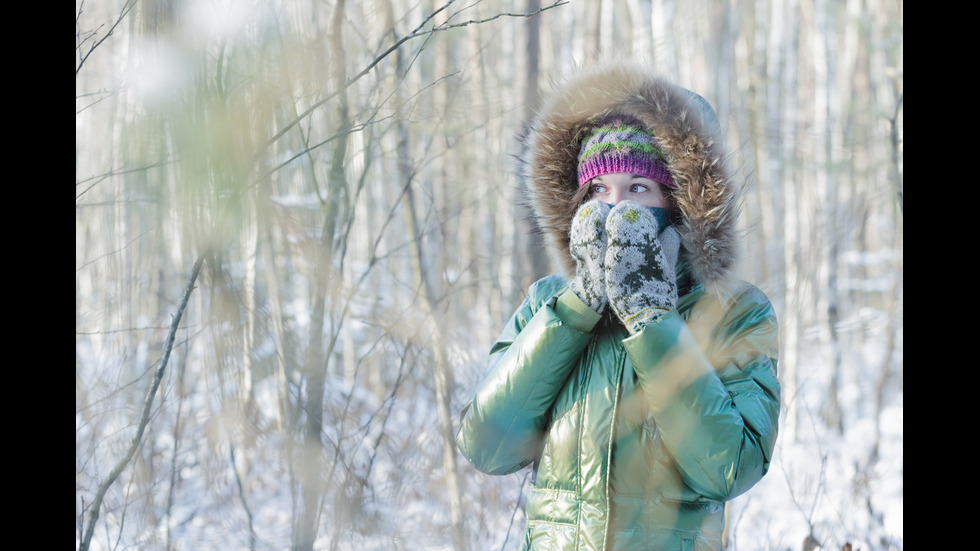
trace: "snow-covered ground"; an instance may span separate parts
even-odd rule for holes
[[[828,362],[823,359],[816,336],[803,343],[798,368],[800,385],[792,394],[784,381],[781,431],[769,472],[762,482],[730,503],[728,551],[804,551],[804,540],[812,534],[822,551],[841,550],[847,542],[858,551],[895,551],[903,549],[903,411],[901,335],[896,335],[889,376],[882,387],[880,415],[876,407],[885,334],[861,336],[860,354],[844,356],[839,398],[843,430],[827,427],[820,410],[827,401]],[[257,384],[255,394],[260,415],[257,426],[245,427],[232,410],[210,418],[205,412],[226,407],[200,381],[184,399],[180,440],[173,439],[177,405],[174,373],[164,383],[165,403],[160,405],[142,449],[139,466],[126,469],[109,494],[92,550],[126,548],[147,550],[170,549],[249,549],[253,531],[256,551],[289,550],[297,504],[295,439],[276,428],[276,380],[270,376]],[[324,436],[329,445],[325,465],[334,465],[321,511],[316,549],[453,551],[447,491],[434,390],[426,370],[425,351],[420,356],[396,394],[376,395],[364,381],[349,381],[339,376],[327,383]],[[457,454],[465,535],[470,550],[517,551],[524,528],[523,497],[528,485],[528,469],[501,478],[479,474]],[[76,510],[90,501],[94,485],[118,457],[122,445],[110,446],[101,441],[90,448],[92,423],[76,413]],[[484,366],[484,344],[453,337],[449,355],[458,375],[454,406],[460,406]],[[118,423],[122,435],[131,419],[122,408],[107,410],[98,423]],[[172,467],[177,470],[170,509],[166,512]],[[90,363],[85,346],[76,350],[81,365]],[[400,349],[377,351],[383,358],[396,357]],[[339,443],[341,463],[333,464],[334,443]],[[793,405],[798,419],[794,430],[788,418]],[[339,494],[345,480],[358,482]],[[233,457],[227,444],[237,442]]]

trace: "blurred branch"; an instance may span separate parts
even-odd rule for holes
[[[76,194],[76,201],[97,185],[103,181],[114,176],[144,171],[162,166],[170,163],[166,161],[162,161],[147,166],[124,170],[111,170],[103,174],[76,181],[76,188],[93,180],[96,180],[84,189]]]
[[[254,551],[256,542],[256,536],[253,524],[253,515],[249,507],[245,497],[244,490],[240,474],[239,474],[235,456],[235,447],[233,442],[229,438],[229,452],[232,472],[234,473],[235,480],[241,504],[245,512],[248,524],[249,538],[249,550]]]
[[[904,94],[900,94],[896,104],[894,114],[889,120],[891,131],[892,161],[893,165],[894,177],[897,188],[897,195],[899,203],[900,212],[904,213],[903,183],[901,170],[899,168],[899,141],[900,143],[898,124],[899,113],[902,108],[903,98]]]
[[[366,122],[343,129],[314,145],[307,145],[307,147],[281,162],[257,179],[250,187],[255,187],[276,172],[291,163],[297,159],[306,155],[318,148],[326,145],[339,138],[343,138],[349,135],[362,131],[372,124],[376,124],[390,117],[374,120],[374,114],[372,117]],[[323,199],[317,187],[317,195],[322,203]]]
[[[76,115],[77,115],[91,107],[98,104],[107,99],[119,93],[122,89],[121,86],[111,90],[100,90],[96,92],[84,93],[76,96],[76,100],[93,96],[99,96],[95,100],[76,110]]]
[[[269,147],[301,121],[312,114],[316,110],[343,92],[366,75],[377,65],[391,54],[396,51],[405,43],[413,39],[443,31],[475,24],[480,24],[492,21],[502,17],[531,17],[548,10],[569,3],[569,0],[557,0],[552,4],[529,13],[502,13],[485,19],[473,20],[450,24],[448,22],[429,29],[422,29],[432,18],[452,5],[457,0],[451,0],[431,13],[412,31],[399,39],[373,60],[359,72],[343,83],[339,88],[313,104],[269,139],[261,149]]]
[[[803,543],[803,551],[811,551],[821,545],[814,537],[814,530],[815,526],[814,519],[817,504],[824,489],[828,459],[828,454],[822,450],[821,441],[818,440],[816,453],[820,458],[820,467],[817,486],[812,493],[812,501],[809,505],[809,511],[804,509],[808,506],[802,502],[806,499],[804,494],[811,484],[805,484],[804,490],[798,494],[793,481],[785,465],[780,464],[780,469],[783,473],[792,502],[806,522],[808,533]],[[815,418],[807,407],[808,416],[812,424]]]
[[[107,335],[122,333],[138,332],[147,331],[157,331],[169,328],[166,326],[142,326],[140,327],[135,327],[119,329],[100,330],[92,331],[76,331],[74,335],[78,336]]]
[[[393,118],[391,115],[376,119],[375,118],[383,106],[387,103],[387,99],[378,104],[369,118],[364,122],[342,130],[313,145],[309,145],[278,164],[257,179],[250,187],[254,187],[268,178],[276,172],[301,157],[340,138],[366,130],[369,126],[378,124]],[[443,76],[430,83],[418,91],[402,103],[403,105],[415,97],[420,95],[430,88],[451,77],[458,75],[461,71],[454,72]]]
[[[144,236],[150,232],[150,229],[141,233],[129,241],[124,245],[118,249],[106,253],[87,262],[80,267],[76,268],[76,272],[81,270],[103,258],[113,255],[122,251],[128,248],[131,244],[140,239]]]
[[[386,430],[395,402],[396,395],[408,376],[405,370],[411,346],[411,340],[405,343],[404,350],[400,357],[398,372],[393,387],[388,395],[357,431],[364,431],[364,436],[349,454],[354,455],[368,437],[367,432],[377,416],[384,412],[377,435],[373,440],[367,463],[360,475],[355,472],[353,466],[344,464],[345,476],[339,487],[334,499],[353,499],[356,504],[361,500],[367,481],[371,474],[382,440],[386,435]],[[341,505],[334,508],[336,519],[330,550],[335,551],[341,540],[342,530],[350,523],[355,511]],[[338,446],[327,480],[333,479],[338,463],[344,463]],[[340,432],[344,430],[343,426],[348,414],[354,393],[353,388],[346,401],[341,419]],[[413,363],[409,369],[409,374],[413,371],[416,364]],[[343,438],[343,433],[338,438]]]
[[[136,0],[126,0],[121,9],[119,15],[106,34],[101,38],[93,43],[86,52],[81,53],[83,44],[93,39],[97,35],[97,30],[85,33],[84,39],[78,27],[80,17],[84,7],[84,0],[79,5],[76,14],[76,49],[79,53],[79,60],[76,69],[76,79],[82,67],[94,50],[102,44],[107,39],[111,36],[116,28],[131,10],[135,4]]]
[[[518,496],[515,500],[509,524],[505,533],[506,535],[500,550],[503,551],[507,549],[507,545],[511,531],[514,525],[514,522],[519,511],[523,510],[525,505],[522,498],[525,494],[525,486],[532,471],[526,469],[520,484]]]
[[[87,551],[93,534],[105,494],[121,473],[129,464],[141,444],[142,436],[148,423],[154,396],[161,383],[173,346],[177,329],[194,287],[205,256],[201,255],[196,261],[184,290],[183,296],[171,324],[164,346],[164,352],[145,398],[142,413],[137,428],[137,432],[124,456],[115,466],[98,488],[91,506],[91,510],[79,550]]]
[[[426,274],[421,238],[423,233],[416,217],[412,189],[409,185],[404,206],[404,213],[407,233],[412,237],[413,245],[410,249],[410,261],[417,283],[423,315],[422,324],[431,340],[430,349],[434,356],[433,374],[436,392],[436,407],[438,415],[440,432],[443,438],[443,468],[445,474],[454,546],[457,551],[466,549],[464,538],[461,505],[461,497],[456,466],[456,449],[450,407],[450,390],[453,386],[452,371],[445,349],[445,335],[435,306],[437,294],[431,288],[434,284]],[[405,167],[407,163],[404,153],[404,147],[400,147],[399,164]],[[403,146],[407,141],[403,128],[399,130]],[[406,185],[412,180],[405,176]]]
[[[166,535],[166,539],[168,548],[173,548],[171,529],[172,522],[173,508],[178,478],[178,451],[181,440],[181,423],[184,400],[183,383],[186,370],[187,354],[185,353],[179,363],[177,384],[178,394],[176,416],[172,435],[173,439],[172,454],[170,465],[170,475],[165,512],[167,518]]]

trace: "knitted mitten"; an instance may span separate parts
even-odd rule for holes
[[[583,204],[573,216],[570,232],[570,252],[576,263],[576,273],[570,284],[570,288],[585,304],[598,313],[602,313],[607,303],[603,264],[606,254],[607,239],[606,232],[606,219],[610,211],[610,206],[596,199]]]
[[[680,247],[680,235],[670,226],[660,233],[657,221],[650,210],[631,201],[624,201],[613,207],[609,215],[606,227],[609,241],[606,252],[605,265],[605,276],[608,299],[612,309],[630,333],[634,334],[667,311],[674,308],[677,300],[676,276],[674,268]]]

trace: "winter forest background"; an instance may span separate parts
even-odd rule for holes
[[[528,471],[502,477],[481,476],[458,455],[452,440],[459,411],[483,370],[486,352],[530,282],[550,269],[520,203],[513,157],[521,130],[555,78],[600,53],[639,56],[715,105],[737,165],[750,184],[741,216],[746,238],[743,276],[768,292],[779,314],[784,408],[775,460],[766,479],[729,506],[728,549],[903,549],[903,4],[901,0],[195,0],[76,0],[76,549],[363,550],[367,549],[514,550],[520,545]]]

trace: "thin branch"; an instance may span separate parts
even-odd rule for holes
[[[157,331],[168,328],[168,326],[143,326],[141,327],[135,327],[119,329],[114,329],[90,331],[76,331],[74,335],[79,336],[108,335],[122,333],[126,333],[148,331]]]
[[[502,13],[492,17],[479,20],[473,20],[452,24],[443,24],[427,30],[422,29],[434,16],[448,8],[456,0],[451,0],[427,16],[413,31],[399,39],[356,74],[345,82],[341,87],[313,104],[269,139],[261,149],[269,147],[301,121],[307,117],[317,109],[337,96],[365,76],[384,59],[397,50],[405,43],[415,38],[469,25],[489,22],[502,17],[530,17],[562,5],[568,4],[570,0],[556,0],[553,4],[529,13]]]
[[[135,237],[118,249],[106,253],[87,262],[80,267],[76,268],[76,272],[77,272],[98,261],[103,258],[109,257],[126,249],[136,241],[140,239],[145,235],[149,233],[152,230],[146,230]]]
[[[179,446],[181,442],[180,436],[181,420],[184,400],[183,399],[183,382],[184,378],[186,361],[186,353],[179,365],[177,384],[178,395],[176,416],[173,429],[173,444],[171,458],[169,486],[165,512],[167,525],[166,526],[166,539],[168,548],[173,548],[171,529],[173,517],[173,506],[177,483],[177,469]]]
[[[378,120],[373,120],[373,117],[366,122],[343,129],[320,142],[314,145],[307,145],[307,147],[285,160],[281,162],[263,175],[257,178],[255,182],[246,189],[252,188],[260,184],[276,172],[291,163],[297,159],[310,153],[314,150],[330,143],[335,140],[363,130],[371,124],[376,124],[390,117],[386,117]]]
[[[506,549],[513,526],[518,512],[523,508],[522,497],[524,494],[524,487],[530,475],[530,470],[526,470],[519,486],[519,491],[506,532],[505,538],[501,547],[501,551]]]
[[[77,115],[88,109],[117,94],[123,89],[123,85],[112,90],[101,90],[97,92],[84,93],[76,96],[76,101],[82,98],[98,95],[99,97],[93,101],[76,110],[76,115]]]
[[[137,432],[124,456],[115,466],[106,478],[99,486],[91,506],[91,511],[79,551],[88,551],[89,547],[105,494],[121,473],[129,464],[141,444],[143,434],[148,424],[154,396],[161,383],[173,346],[177,329],[188,302],[201,268],[205,256],[201,255],[196,261],[184,290],[183,296],[171,324],[164,346],[164,352],[145,398],[142,413],[137,428]]]
[[[144,171],[173,163],[170,161],[162,161],[145,166],[123,170],[111,170],[103,174],[89,177],[81,180],[76,181],[76,188],[81,185],[89,182],[95,180],[93,183],[80,192],[76,194],[76,201],[95,186],[105,180],[115,176]]]
[[[897,196],[900,208],[900,212],[904,213],[904,204],[902,175],[899,166],[899,144],[900,140],[899,136],[898,123],[899,112],[901,111],[904,94],[900,94],[896,103],[894,115],[889,118],[890,128],[892,160],[893,166],[895,183],[897,188]]]
[[[249,534],[249,550],[254,551],[256,542],[256,535],[253,524],[253,516],[245,497],[242,481],[237,467],[235,455],[235,448],[233,443],[229,440],[229,451],[231,466],[235,479],[240,501],[247,517]]]
[[[249,188],[254,187],[270,177],[274,173],[296,160],[296,159],[309,153],[318,148],[328,144],[336,139],[365,130],[368,126],[378,124],[392,118],[392,116],[383,117],[379,119],[374,119],[387,100],[377,107],[367,121],[342,130],[335,134],[314,145],[307,145],[306,148],[287,159],[283,161],[260,177],[256,179],[256,182],[250,185]],[[426,90],[447,79],[460,73],[460,71],[455,71],[436,80],[416,92],[409,100],[419,95]]]
[[[76,69],[76,77],[87,59],[94,51],[98,47],[107,39],[111,36],[116,28],[133,7],[135,4],[136,0],[127,0],[123,6],[117,19],[107,33],[101,39],[96,42],[81,56]],[[76,35],[78,35],[77,27],[79,19],[84,3],[79,5],[79,9],[76,15]],[[76,49],[80,49],[83,42],[87,41],[89,37],[87,37],[76,44]],[[94,35],[93,32],[90,36]]]

